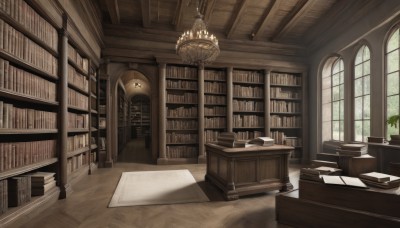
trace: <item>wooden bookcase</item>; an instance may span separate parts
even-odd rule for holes
[[[99,81],[98,77],[97,70],[94,66],[91,66],[90,71],[89,77],[90,97],[90,121],[91,125],[90,130],[90,156],[89,160],[91,165],[89,167],[89,172],[92,173],[92,168],[96,168],[98,163],[99,147],[98,148],[99,142],[99,110],[99,102],[98,95],[99,85]]]
[[[233,99],[232,103],[233,115],[233,130],[237,135],[238,139],[244,140],[258,137],[265,136],[265,118],[264,111],[265,95],[264,90],[265,76],[262,71],[254,70],[246,70],[238,69],[233,71]]]
[[[99,89],[98,94],[99,109],[98,110],[99,115],[98,116],[99,120],[98,124],[98,135],[99,139],[98,144],[99,150],[98,163],[99,167],[103,168],[105,165],[107,150],[107,129],[106,120],[107,114],[106,116],[107,94],[107,79],[101,78],[99,78],[98,89]]]
[[[144,95],[137,95],[133,97],[132,98],[130,104],[130,114],[131,134],[132,138],[139,138],[144,137],[146,133],[150,130],[150,101],[148,97]]]
[[[302,158],[303,146],[303,130],[305,126],[303,124],[303,79],[302,74],[277,72],[270,72],[270,136],[275,139],[275,144],[287,145],[295,147],[295,151],[291,154],[291,161],[295,161],[300,162]]]
[[[130,133],[128,117],[128,101],[126,97],[126,94],[125,89],[124,91],[120,85],[119,84],[117,92],[118,98],[118,149],[118,153],[121,153],[126,144],[130,138]],[[116,158],[113,159],[117,160]]]

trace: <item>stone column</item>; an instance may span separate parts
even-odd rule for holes
[[[205,89],[204,86],[204,65],[203,63],[199,65],[198,70],[198,134],[199,150],[198,163],[206,163],[205,148],[204,125],[205,121],[204,120],[204,105],[205,101],[204,94]]]
[[[159,66],[159,156],[157,160],[157,164],[167,164],[168,160],[166,152],[166,120],[167,116],[166,109],[166,64],[164,63],[160,63]]]

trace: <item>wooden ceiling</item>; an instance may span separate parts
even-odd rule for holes
[[[338,0],[200,0],[199,9],[202,14],[210,32],[215,34],[219,39],[259,41],[304,45],[304,37],[308,32],[324,15],[333,8]],[[122,25],[132,28],[156,29],[161,30],[181,32],[188,29],[192,26],[196,12],[197,0],[99,0],[99,5],[103,15],[103,24]]]

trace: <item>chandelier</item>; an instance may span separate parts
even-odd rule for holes
[[[214,61],[220,52],[217,38],[213,35],[208,33],[206,26],[199,11],[197,6],[197,16],[195,17],[195,21],[191,29],[191,30],[186,31],[181,35],[177,41],[176,48],[176,52],[181,58],[184,63],[193,64],[197,65],[207,63]]]

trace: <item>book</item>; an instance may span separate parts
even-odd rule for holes
[[[29,174],[30,175],[32,184],[44,184],[50,182],[50,181],[55,179],[54,178],[55,173],[49,172],[37,172]]]
[[[345,150],[342,149],[338,149],[336,150],[336,154],[337,154],[341,156],[347,156],[356,157],[367,154],[367,151],[366,150],[362,151]]]
[[[338,168],[338,166],[337,162],[326,161],[320,160],[312,160],[311,163],[312,166],[315,167],[325,166],[327,167]]]
[[[357,144],[353,143],[355,144],[343,144],[339,147],[343,150],[350,151],[362,151],[367,150],[367,146],[364,144]]]
[[[257,137],[257,138],[250,140],[246,143],[250,144],[254,144],[260,146],[272,146],[274,143],[274,139],[273,139],[269,137]]]
[[[383,143],[385,142],[385,138],[383,137],[379,137],[369,136],[368,138],[368,142],[373,143]]]
[[[390,175],[389,175],[382,173],[374,172],[370,172],[368,173],[364,173],[359,175],[360,178],[372,181],[379,182],[385,182],[390,181]]]
[[[52,189],[56,186],[56,181],[53,179],[52,181],[44,185],[38,187],[36,186],[32,186],[31,192],[32,196],[38,196],[43,195],[48,191]]]
[[[325,184],[338,185],[354,187],[363,188],[368,188],[359,178],[355,177],[341,176],[337,176],[323,175],[322,177],[323,181]]]
[[[385,189],[398,188],[400,185],[400,181],[396,180],[384,182],[378,182],[365,179],[362,179],[362,181],[366,183],[368,185],[374,187]]]

